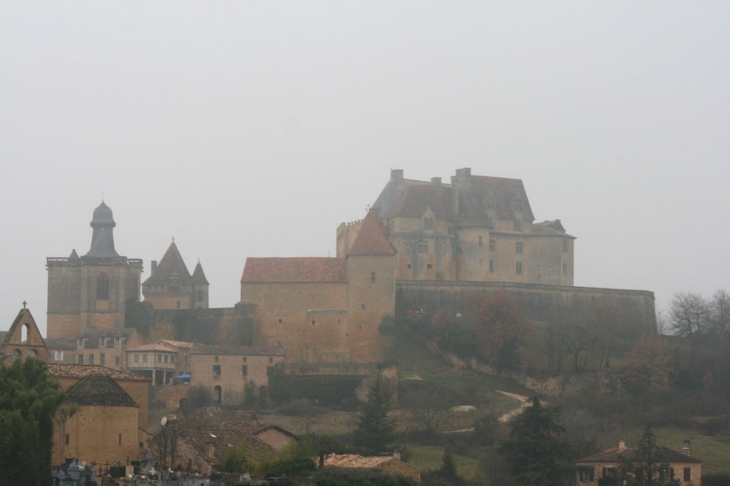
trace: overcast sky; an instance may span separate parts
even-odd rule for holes
[[[247,257],[335,255],[335,229],[341,222],[361,219],[387,182],[392,168],[404,169],[406,179],[449,178],[457,168],[471,167],[473,174],[522,179],[537,221],[558,218],[576,238],[575,283],[580,286],[652,290],[663,309],[677,291],[697,291],[709,296],[718,288],[730,289],[730,230],[726,221],[730,195],[730,1],[558,2],[397,2],[389,1],[195,2],[22,2],[1,0],[0,9],[0,331],[8,328],[25,299],[45,335],[47,287],[46,257],[89,251],[92,213],[103,197],[114,212],[116,249],[124,256],[144,259],[143,280],[149,276],[150,260],[159,260],[174,238],[191,272],[199,258],[210,282],[210,306],[230,307],[239,300],[240,277]]]

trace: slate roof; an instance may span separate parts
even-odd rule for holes
[[[81,406],[115,406],[140,408],[137,404],[111,376],[105,375],[90,375],[75,384],[67,391],[65,401],[71,403],[75,403]]]
[[[241,280],[242,283],[309,283],[313,282],[326,283],[346,283],[348,279],[347,263],[345,258],[315,257],[271,258],[249,258],[246,261]]]
[[[59,338],[45,338],[46,347],[51,350],[77,350],[77,339]]]
[[[142,285],[166,285],[169,280],[176,277],[179,281],[181,285],[192,285],[192,279],[188,270],[174,241],[173,241],[162,258],[151,276],[146,279]]]
[[[470,189],[461,193],[459,198],[460,216],[467,221],[486,219],[487,213],[487,208],[494,208],[497,219],[514,219],[519,210],[522,214],[522,219],[528,221],[535,221],[522,181],[518,179],[504,178],[485,176],[470,176]]]
[[[575,239],[576,238],[568,234],[567,234],[560,220],[558,219],[551,221],[546,221],[539,223],[534,223],[532,226],[532,233],[537,234],[550,236],[554,236],[567,237]]]
[[[398,217],[396,216],[418,218],[422,217],[427,208],[430,208],[436,218],[444,220],[451,220],[455,218],[451,205],[451,187],[440,185],[436,186],[430,184],[414,185],[407,187],[403,194],[384,216],[387,218]]]
[[[209,284],[203,270],[202,266],[199,261],[196,266],[192,275],[192,280],[194,284],[201,285],[209,285]]]
[[[408,179],[403,179],[402,187],[399,187],[392,171],[391,173],[391,178],[382,191],[372,206],[372,208],[378,210],[381,215],[385,215],[391,208],[402,196],[406,189],[414,185],[430,185],[431,182]]]
[[[381,228],[370,212],[365,218],[354,242],[347,255],[394,255],[396,252],[386,238]]]
[[[108,376],[116,380],[148,382],[150,380],[142,376],[124,371],[114,369],[99,365],[86,365],[59,363],[49,363],[47,366],[49,375],[59,377],[83,378],[94,375],[103,375]]]
[[[230,346],[201,344],[195,344],[192,349],[191,354],[221,355],[261,356],[286,356],[283,347],[262,347]]]
[[[111,209],[102,201],[100,205],[94,210],[91,225],[107,225],[115,226],[116,224],[113,219],[113,213]]]
[[[636,456],[638,449],[635,447],[622,447],[617,446],[604,450],[604,451],[578,460],[577,463],[615,462],[619,462],[623,460],[634,461],[640,460]],[[659,446],[657,449],[657,461],[671,463],[701,463],[702,461],[697,458],[686,455],[665,447]]]

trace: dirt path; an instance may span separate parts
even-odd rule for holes
[[[529,397],[524,396],[499,390],[494,390],[497,392],[516,400],[521,403],[519,407],[499,417],[499,422],[507,422],[517,415],[521,413],[526,407],[530,406]]]

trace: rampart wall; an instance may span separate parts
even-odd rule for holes
[[[653,292],[648,291],[548,285],[490,282],[416,281],[396,281],[396,316],[405,316],[411,309],[423,309],[429,314],[445,308],[455,313],[463,313],[467,307],[466,301],[469,296],[498,291],[504,292],[514,298],[525,315],[528,319],[546,322],[586,318],[596,305],[608,305],[616,309],[624,321],[632,322],[634,326],[650,329],[656,327],[656,321]]]

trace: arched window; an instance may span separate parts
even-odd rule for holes
[[[214,387],[214,398],[215,402],[220,403],[222,402],[222,386],[218,385]]]
[[[24,323],[21,328],[21,341],[22,343],[26,343],[29,339],[29,335],[30,325],[26,323]]]
[[[110,288],[109,280],[109,276],[105,273],[100,273],[97,278],[97,287],[96,296],[97,300],[109,300],[109,286]]]
[[[13,353],[13,357],[14,355],[15,359],[19,359],[22,358],[22,354],[21,350],[17,349],[15,349]]]

